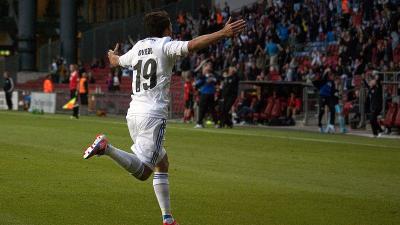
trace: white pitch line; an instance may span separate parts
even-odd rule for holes
[[[265,137],[272,138],[290,140],[304,141],[322,143],[341,144],[350,145],[363,146],[372,147],[385,148],[396,149],[400,149],[399,147],[384,145],[375,144],[363,143],[344,141],[309,138],[294,137],[264,134],[240,133],[223,131],[219,130],[213,130],[205,128],[201,129],[188,128],[182,127],[177,127],[169,125],[166,129],[177,129],[190,131],[195,132],[200,132],[220,134],[244,136]],[[81,117],[79,120],[72,119],[77,122],[81,121],[97,123],[108,124],[126,125],[126,123],[124,122],[113,121],[95,120],[86,119]],[[38,118],[42,118],[58,120],[72,120],[67,117],[55,117],[43,115],[42,116],[38,116]],[[22,116],[32,116],[29,114],[18,114],[7,112],[2,112],[1,114],[15,115]]]
[[[373,144],[363,143],[351,142],[345,141],[329,140],[310,138],[295,137],[283,136],[274,135],[262,134],[240,133],[221,131],[214,130],[210,130],[205,128],[201,129],[188,128],[180,127],[175,127],[167,126],[167,128],[179,129],[183,130],[196,131],[209,133],[226,134],[232,135],[247,136],[265,137],[272,138],[290,140],[307,141],[311,142],[328,143],[337,144],[356,145],[361,146],[376,147],[383,148],[400,149],[400,148],[392,146],[384,145]]]
[[[292,140],[303,141],[323,143],[341,144],[354,145],[372,147],[387,148],[396,149],[400,149],[400,148],[394,146],[374,144],[362,143],[345,141],[331,140],[311,138],[293,137],[287,136],[283,136],[264,134],[241,133],[225,131],[217,130],[213,130],[205,128],[201,129],[190,128],[182,127],[178,127],[169,125],[169,127],[167,124],[167,132],[169,128],[170,129],[177,129],[190,131],[195,132],[200,132],[220,134],[234,135],[245,136],[264,137],[280,139]],[[122,125],[126,125],[127,124],[123,122],[111,121],[100,121],[98,122],[108,124],[107,123]],[[86,121],[91,122],[97,122],[97,121],[86,120]]]

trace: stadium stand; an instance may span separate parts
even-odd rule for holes
[[[212,61],[216,75],[222,75],[222,71],[230,66],[235,66],[241,80],[250,80],[261,79],[267,81],[295,81],[310,82],[313,78],[321,75],[326,68],[330,68],[336,76],[342,78],[341,91],[341,96],[346,96],[348,92],[355,92],[361,88],[363,77],[368,79],[372,71],[400,71],[399,19],[400,15],[400,5],[395,1],[374,1],[374,5],[368,5],[364,2],[356,2],[351,5],[334,6],[334,1],[305,1],[294,5],[289,1],[259,1],[232,13],[228,7],[222,8],[215,6],[211,9],[200,8],[198,18],[193,18],[190,14],[180,11],[173,23],[174,39],[187,40],[195,36],[214,31],[222,27],[229,16],[246,19],[248,27],[247,31],[233,39],[223,41],[200,53],[189,56],[190,66],[192,71],[205,59]],[[88,85],[91,91],[107,92],[107,79],[110,69],[105,63],[104,68],[93,68],[87,63],[82,65],[86,70],[90,70],[96,82]],[[251,114],[253,121],[270,120],[272,115],[277,116],[277,112],[285,113],[285,104],[276,103],[282,107],[274,106],[267,103],[264,109]],[[171,91],[174,102],[173,109],[183,111],[183,101],[182,97],[183,83],[179,77],[173,77],[171,84]],[[129,76],[120,76],[121,93],[131,93],[131,80]],[[40,89],[43,79],[18,85],[18,89],[27,89],[31,90]],[[271,56],[268,49],[269,44],[279,46],[277,60],[277,67],[271,64]],[[67,89],[67,85],[59,83],[55,85],[55,91],[62,91]],[[132,45],[128,42],[122,42],[122,53],[126,52]],[[175,70],[177,76],[181,73],[180,62],[178,62]],[[288,96],[279,96],[283,98]]]

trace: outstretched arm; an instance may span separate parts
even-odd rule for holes
[[[188,48],[189,52],[194,52],[207,47],[212,44],[222,39],[235,36],[236,35],[243,31],[246,26],[246,22],[245,21],[241,19],[234,22],[231,22],[231,18],[229,18],[223,29],[220,30],[216,32],[209,34],[200,36],[193,39],[188,43]]]
[[[231,18],[229,18],[223,29],[213,33],[197,37],[190,41],[187,46],[189,52],[194,52],[207,47],[212,44],[222,39],[235,36],[236,35],[243,31],[246,26],[246,22],[241,19],[231,23]],[[118,47],[118,43],[114,50],[108,50],[108,56],[110,63],[110,67],[120,66],[124,66],[124,62],[130,60],[123,60],[117,55]],[[174,52],[170,55],[176,54],[178,52]],[[182,43],[177,43],[180,44]]]

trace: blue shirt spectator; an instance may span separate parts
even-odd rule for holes
[[[195,85],[199,90],[201,94],[214,94],[216,89],[215,90],[216,78],[212,75],[214,74],[207,74],[203,76],[196,80]]]
[[[327,36],[327,42],[330,43],[335,41],[335,36],[333,31],[328,31]]]
[[[283,42],[286,42],[288,40],[289,36],[289,29],[284,25],[286,24],[280,24],[278,27],[278,31],[277,31],[279,39]]]
[[[275,43],[271,41],[270,41],[266,43],[265,52],[267,54],[270,56],[274,56],[278,54],[279,50],[278,45]]]
[[[334,82],[330,80],[328,80],[324,85],[322,85],[321,89],[320,87],[319,93],[321,97],[331,97],[333,93],[332,94],[334,87]]]

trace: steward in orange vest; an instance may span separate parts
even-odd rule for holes
[[[80,99],[80,103],[83,105],[88,105],[88,90],[89,92],[88,83],[87,74],[85,71],[82,75],[82,78],[79,79],[78,90],[79,95]]]
[[[44,79],[43,88],[43,92],[46,93],[52,93],[54,90],[53,83],[51,79],[51,76],[49,75],[47,75],[45,81]]]

